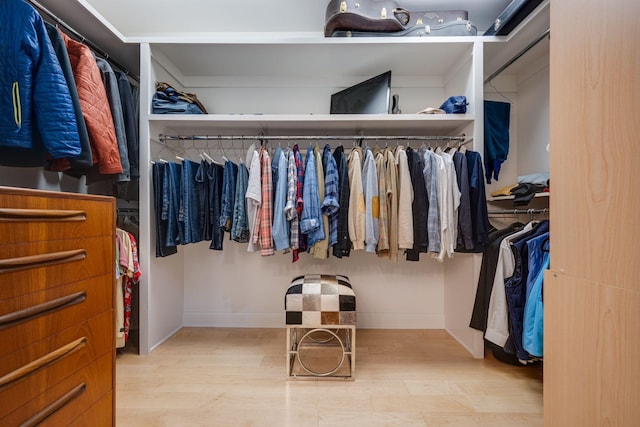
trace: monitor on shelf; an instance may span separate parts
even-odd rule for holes
[[[389,110],[391,83],[391,70],[357,84],[331,95],[330,114],[388,114]]]

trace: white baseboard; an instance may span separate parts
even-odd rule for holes
[[[183,322],[185,327],[234,327],[257,328],[279,328],[285,326],[284,313],[208,313],[184,312]],[[444,319],[442,314],[366,313],[357,312],[357,327],[367,329],[444,329]]]

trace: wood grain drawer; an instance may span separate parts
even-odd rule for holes
[[[115,225],[115,199],[109,197],[81,195],[68,193],[58,193],[16,189],[10,189],[0,187],[0,234],[4,243],[16,243],[28,241],[58,240],[72,238],[110,235]]]
[[[77,281],[110,273],[114,275],[115,267],[115,237],[96,237],[95,238],[37,242],[17,244],[0,244],[0,301],[16,298],[20,296]]]
[[[102,313],[113,311],[113,294],[115,285],[112,275],[104,275],[95,278],[89,279],[4,301],[0,305],[0,357],[56,334],[73,326],[77,326]],[[0,365],[0,375],[5,374],[4,365]],[[113,322],[110,323],[113,331]]]
[[[106,427],[115,425],[114,410],[114,397],[113,393],[109,393],[97,402],[78,417],[69,423],[68,427]],[[50,422],[44,422],[41,426],[43,427],[60,425],[54,417],[52,417]]]
[[[106,355],[70,375],[44,392],[39,394],[32,393],[19,396],[13,396],[14,399],[21,397],[24,402],[5,416],[0,415],[0,425],[7,426],[17,426],[31,419],[30,425],[35,425],[39,421],[39,426],[65,426],[70,424],[90,426],[112,426],[113,397],[112,390],[113,361],[110,355]]]
[[[79,326],[69,328],[53,337],[35,343],[30,346],[0,358],[0,365],[2,372],[0,379],[0,414],[10,413],[25,403],[31,396],[35,397],[43,393],[93,362],[98,358],[107,357],[111,362],[107,368],[109,377],[113,373],[114,339],[112,312],[106,312],[91,319]],[[112,381],[108,381],[107,388],[112,387]]]

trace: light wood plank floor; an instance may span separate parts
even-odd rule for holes
[[[117,355],[117,427],[136,426],[266,426],[350,426],[465,426],[543,426],[542,366],[518,367],[504,364],[489,357],[483,360],[474,359],[443,330],[357,330],[356,381],[287,381],[285,369],[285,329],[246,329],[184,328],[146,357],[127,354]]]

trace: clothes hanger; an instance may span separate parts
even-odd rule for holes
[[[513,104],[513,101],[512,101],[505,95],[501,92],[494,86],[492,81],[487,84],[492,87],[496,93],[509,102]]]

